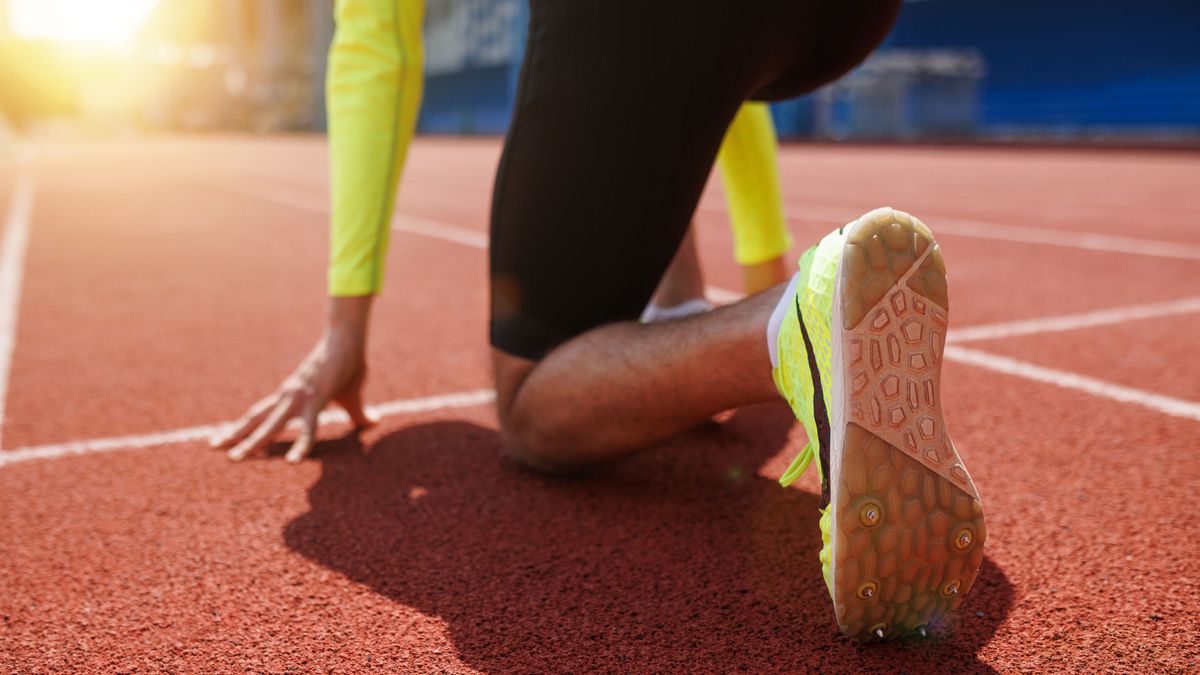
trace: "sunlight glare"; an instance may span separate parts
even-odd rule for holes
[[[55,41],[115,46],[129,39],[159,0],[9,0],[10,27],[17,36],[27,39],[46,39]]]

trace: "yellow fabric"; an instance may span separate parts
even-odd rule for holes
[[[717,160],[730,213],[736,261],[743,265],[759,264],[783,256],[792,245],[783,212],[776,156],[776,138],[768,107],[766,103],[744,103],[730,126],[722,143]]]
[[[812,404],[816,393],[809,367],[808,352],[803,340],[798,312],[802,312],[819,373],[825,410],[832,411],[832,316],[837,274],[846,240],[845,228],[839,228],[826,235],[818,245],[807,250],[800,258],[800,282],[780,328],[777,343],[779,366],[772,371],[777,388],[804,426],[809,442],[779,481],[785,486],[790,485],[800,476],[811,460],[812,453],[818,450],[817,427]]]
[[[822,542],[822,548],[818,555],[822,568],[822,575],[831,598],[835,597],[832,582],[833,567],[832,562],[832,532],[833,528],[832,511],[832,504],[820,510],[821,516],[819,520]]]
[[[334,296],[368,295],[380,291],[397,184],[413,134],[423,89],[423,56],[422,29],[424,0],[337,0],[335,10],[337,26],[330,52],[326,83],[331,169],[331,207],[329,293]]]
[[[839,267],[847,239],[846,228],[840,228],[831,232],[815,246],[807,250],[799,259],[800,279],[780,328],[777,345],[780,365],[772,371],[778,389],[802,424],[809,440],[780,479],[781,485],[790,486],[805,470],[819,450],[819,438],[813,403],[816,391],[809,365],[809,356],[801,328],[801,312],[818,371],[825,410],[832,411],[832,343],[834,336],[832,317]],[[831,504],[821,510],[820,525],[823,545],[819,555],[824,579],[832,597],[832,575],[831,554],[833,521]],[[820,480],[825,482],[824,469],[818,460],[816,464]]]

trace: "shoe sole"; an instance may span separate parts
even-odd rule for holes
[[[947,434],[941,406],[940,369],[949,315],[945,268],[940,250],[925,224],[902,212],[881,208],[850,224],[834,296],[832,406],[830,469],[832,521],[832,586],[836,617],[842,631],[853,639],[874,640],[926,634],[943,626],[976,580],[987,534],[979,495]]]

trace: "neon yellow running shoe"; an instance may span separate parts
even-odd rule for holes
[[[882,207],[833,232],[801,256],[800,271],[772,320],[779,332],[772,354],[775,383],[808,433],[809,443],[780,480],[786,487],[797,479],[816,455],[821,485],[822,570],[840,629],[852,639],[875,640],[927,633],[943,625],[977,578],[986,534],[980,498],[945,429],[939,379],[949,306],[943,257],[928,227],[905,213]]]

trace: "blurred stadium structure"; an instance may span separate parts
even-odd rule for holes
[[[869,61],[841,81],[818,92],[773,106],[779,135],[789,138],[893,140],[927,139],[1200,141],[1200,3],[1195,0],[1005,0],[925,0],[907,2],[893,35]],[[323,128],[324,57],[333,29],[331,0],[159,0],[130,39],[115,48],[86,47],[19,35],[8,20],[13,0],[0,0],[0,109],[9,126],[19,129],[38,121],[71,119],[74,124],[103,131],[137,129],[278,131]],[[426,89],[419,129],[426,133],[493,134],[505,131],[525,37],[524,0],[426,0]]]
[[[39,119],[74,119],[91,128],[110,131],[134,128],[186,130],[215,129],[244,129],[260,131],[319,128],[323,125],[323,86],[325,53],[333,32],[332,0],[156,0],[132,36],[119,45],[100,45],[19,35],[11,21],[17,0],[0,0],[0,109],[11,126],[21,128]]]

